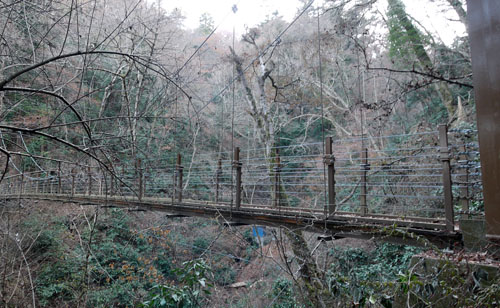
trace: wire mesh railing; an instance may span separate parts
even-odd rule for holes
[[[286,146],[243,149],[232,155],[228,152],[204,153],[190,156],[187,161],[178,155],[161,160],[140,160],[131,165],[96,166],[60,164],[57,170],[30,172],[6,176],[0,184],[1,191],[5,194],[56,194],[79,195],[105,195],[120,198],[157,199],[163,202],[201,202],[228,206],[236,210],[252,207],[308,211],[330,215],[334,213],[352,213],[375,215],[409,216],[442,219],[453,222],[455,213],[481,212],[482,196],[481,173],[477,139],[469,132],[465,137],[463,131],[455,130],[447,132],[445,128],[438,131],[375,137],[365,136],[357,138],[335,139],[328,137],[326,143],[304,143]]]

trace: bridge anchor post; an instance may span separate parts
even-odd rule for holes
[[[215,198],[215,202],[218,203],[219,201],[219,197],[220,181],[222,174],[222,161],[220,158],[217,163],[216,180],[216,185]]]
[[[73,169],[72,167],[71,174],[72,178],[71,189],[71,196],[74,196],[75,194],[75,183],[76,171],[75,166]]]
[[[275,208],[280,206],[280,170],[281,166],[280,161],[279,150],[277,149],[276,148],[275,165],[273,169],[274,173],[274,204]]]
[[[236,171],[236,181],[235,200],[235,204],[236,210],[240,210],[241,201],[242,181],[242,164],[240,161],[240,149],[241,148],[237,147],[234,149],[233,166],[233,167]]]
[[[459,205],[461,209],[464,213],[469,212],[469,157],[468,157],[466,145],[462,145],[460,148],[460,158],[459,163],[462,167],[461,174],[462,172],[460,187]]]
[[[328,197],[328,216],[333,215],[336,209],[336,203],[335,180],[334,175],[335,177],[335,169],[334,167],[335,159],[333,155],[333,144],[332,137],[326,137],[325,150],[324,164],[327,165]]]
[[[61,161],[59,161],[58,164],[58,176],[57,174],[58,180],[58,186],[57,193],[60,194],[62,193],[62,188],[61,171]]]
[[[177,196],[178,202],[182,202],[182,198],[183,198],[182,194],[183,178],[183,168],[182,163],[181,165],[182,159],[181,154],[178,154],[177,159],[177,163],[176,168],[178,181],[177,186],[178,191]]]
[[[447,231],[454,231],[454,212],[453,205],[452,186],[450,164],[450,158],[448,144],[448,130],[447,125],[443,124],[438,126],[439,133],[440,155],[440,159],[442,163],[442,177],[443,181],[444,203],[446,226]]]
[[[144,189],[142,164],[142,160],[138,158],[137,162],[137,166],[138,184],[138,198],[140,202],[144,196]]]
[[[114,179],[113,173],[110,173],[110,196],[114,196],[114,192],[115,186],[114,188],[115,181],[115,177]],[[109,168],[112,170],[114,169]]]
[[[24,172],[22,172],[20,178],[20,186],[19,195],[21,198],[21,196],[24,192]]]
[[[368,162],[368,150],[367,148],[363,148],[361,152],[361,165],[360,163],[361,171],[361,185],[360,198],[361,214],[365,215],[368,213],[367,204],[367,171],[370,170],[370,166]]]
[[[88,166],[88,195],[90,196],[92,193],[92,179],[91,168],[92,167]]]

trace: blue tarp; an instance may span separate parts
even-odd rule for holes
[[[253,227],[252,230],[253,236],[256,237],[261,237],[265,236],[266,232],[265,233],[264,227]]]

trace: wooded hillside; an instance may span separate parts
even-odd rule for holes
[[[180,153],[185,168],[183,190],[200,180],[193,167],[196,156],[211,152],[210,159],[233,160],[233,148],[260,149],[270,175],[277,160],[278,148],[291,145],[298,148],[314,143],[322,145],[327,136],[336,139],[360,138],[377,153],[396,148],[419,148],[430,141],[418,134],[435,131],[440,123],[461,134],[463,143],[477,141],[469,40],[466,34],[444,40],[421,20],[414,19],[402,0],[330,0],[316,3],[303,0],[293,20],[287,22],[277,11],[240,36],[218,29],[218,23],[204,13],[197,29],[186,29],[180,10],[166,11],[159,1],[117,0],[100,1],[56,0],[0,0],[0,158],[1,180],[21,173],[39,180],[50,179],[56,170],[84,178],[88,168],[103,176],[102,186],[121,185],[137,196],[139,190],[126,182],[138,177],[139,170],[174,169]],[[390,307],[399,293],[415,295],[414,307],[425,307],[427,295],[438,289],[439,281],[415,275],[407,269],[411,256],[424,250],[406,246],[349,240],[319,243],[315,234],[283,228],[268,228],[266,237],[255,236],[252,226],[224,228],[222,221],[172,217],[128,209],[105,208],[100,205],[53,204],[18,199],[0,204],[0,303],[6,307]],[[461,307],[493,307],[500,302],[498,284],[485,287],[450,265],[459,280],[438,290]],[[464,0],[428,0],[441,11],[433,12],[433,19],[452,17],[451,25],[467,29]],[[150,177],[156,193],[174,196],[158,178]],[[398,136],[417,133],[416,139],[389,141],[380,136]],[[482,212],[482,201],[477,190],[470,210]],[[278,201],[278,206],[296,207],[292,197]],[[361,194],[355,189],[345,189],[346,200]],[[390,208],[395,202],[383,197],[378,201]],[[323,202],[321,192],[306,201]],[[273,190],[285,194],[279,180]],[[224,195],[233,201],[233,192],[228,189]],[[345,151],[352,151],[353,145],[345,144]],[[234,8],[230,14],[246,14]],[[207,189],[196,194],[206,197]]]

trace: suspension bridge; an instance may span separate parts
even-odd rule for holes
[[[107,168],[90,164],[59,161],[54,169],[8,174],[0,184],[0,191],[6,200],[33,199],[86,204],[98,204],[104,207],[124,207],[136,210],[165,211],[171,216],[195,216],[215,218],[228,225],[251,224],[303,229],[319,233],[330,239],[346,237],[370,238],[377,237],[387,240],[418,244],[419,238],[423,237],[442,247],[461,242],[462,234],[457,219],[458,215],[479,214],[474,212],[474,206],[482,201],[482,189],[478,147],[475,130],[449,130],[444,124],[438,130],[388,136],[367,136],[337,139],[328,136],[324,142],[293,144],[270,148],[236,148],[232,151],[213,153],[192,153],[186,157],[176,154],[156,159],[137,159],[135,166],[114,164]]]

